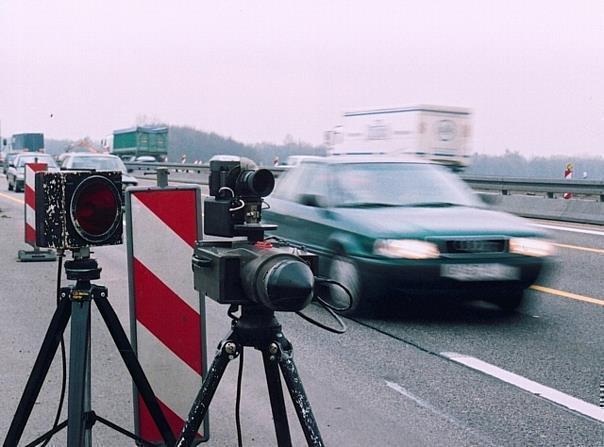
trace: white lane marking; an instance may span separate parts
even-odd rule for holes
[[[425,401],[414,395],[397,383],[388,381],[386,380],[387,386],[404,396],[410,399],[416,403],[421,407],[426,409],[434,413],[452,423],[456,425],[463,426],[460,422],[453,418],[449,415],[437,409],[429,403]]]
[[[564,227],[551,225],[541,224],[535,224],[535,226],[548,229],[563,231],[587,234],[600,236],[604,236],[604,231],[591,230],[568,227]]]
[[[604,409],[551,388],[543,385],[511,372],[505,370],[476,358],[452,352],[442,352],[440,355],[473,369],[477,370],[536,395],[601,422],[604,422]]]
[[[477,438],[481,441],[480,445],[489,446],[493,445],[488,439],[484,438],[481,434],[476,432],[469,427],[467,425],[444,412],[439,410],[429,403],[421,399],[410,392],[397,383],[386,380],[385,382],[387,386],[402,395],[412,400],[421,407],[430,411],[453,425],[454,425],[473,434]]]

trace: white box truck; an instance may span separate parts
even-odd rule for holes
[[[329,155],[358,154],[411,154],[418,157],[430,159],[450,166],[456,169],[461,169],[468,165],[470,158],[471,110],[467,108],[443,106],[420,105],[406,107],[380,108],[352,111],[343,113],[343,123],[325,134]]]

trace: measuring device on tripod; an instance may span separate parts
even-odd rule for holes
[[[71,325],[69,356],[68,418],[39,437],[28,445],[33,446],[48,442],[57,432],[67,427],[67,447],[91,446],[91,430],[97,421],[136,441],[140,445],[151,446],[155,445],[98,415],[91,409],[90,388],[91,302],[95,303],[114,342],[166,445],[174,445],[174,436],[119,320],[108,300],[108,288],[91,283],[101,277],[101,269],[90,255],[90,246],[122,244],[122,189],[120,172],[78,172],[56,173],[41,172],[36,174],[36,246],[56,249],[62,253],[66,250],[73,252],[73,259],[65,261],[66,278],[76,283],[60,289],[56,308],[4,442],[4,447],[14,447],[18,445],[69,321]],[[59,261],[59,280],[61,266]]]
[[[278,445],[282,447],[292,446],[291,437],[281,383],[280,372],[284,379],[306,440],[309,446],[323,446],[320,432],[293,359],[292,348],[275,316],[275,311],[299,311],[309,305],[314,295],[317,256],[303,250],[285,245],[267,243],[264,239],[264,230],[276,229],[276,225],[262,225],[261,220],[263,198],[273,192],[274,178],[270,171],[257,168],[248,160],[231,157],[214,157],[210,162],[209,188],[211,197],[204,201],[204,230],[206,234],[225,237],[245,236],[247,240],[199,241],[192,258],[194,274],[194,286],[202,299],[206,296],[222,304],[228,304],[232,322],[231,329],[219,344],[217,352],[194,402],[184,427],[176,444],[180,447],[190,445],[210,406],[211,401],[229,362],[238,356],[242,362],[244,347],[252,347],[262,352],[263,360]],[[242,309],[239,317],[233,316],[237,308]]]

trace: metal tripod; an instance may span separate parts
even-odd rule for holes
[[[292,346],[282,333],[281,326],[275,317],[274,312],[261,306],[242,305],[240,318],[234,320],[230,331],[219,344],[217,353],[191,409],[176,446],[181,447],[192,445],[195,435],[209,408],[211,401],[229,361],[237,357],[246,346],[256,348],[262,352],[278,447],[291,447],[292,445],[279,371],[280,368],[293,403],[308,446],[319,447],[324,446],[320,433],[292,356]]]
[[[75,259],[65,262],[65,268],[68,280],[76,280],[75,285],[60,289],[60,301],[51,321],[3,445],[5,447],[17,447],[69,320],[71,318],[71,328],[69,361],[68,416],[66,420],[30,443],[28,447],[37,445],[45,441],[67,426],[67,447],[91,446],[91,429],[95,422],[99,422],[135,440],[140,445],[151,446],[155,445],[97,415],[90,408],[90,378],[89,349],[91,337],[90,318],[91,302],[94,301],[133,380],[167,446],[172,446],[175,442],[174,436],[119,320],[108,300],[107,288],[92,284],[90,280],[99,279],[101,270],[95,260],[89,257],[89,248],[84,248],[74,254]]]

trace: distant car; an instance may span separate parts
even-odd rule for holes
[[[14,158],[21,152],[17,151],[13,151],[11,152],[7,152],[4,156],[4,158],[2,164],[3,173],[6,175],[8,170],[8,167],[14,162]]]
[[[280,178],[273,194],[266,199],[270,207],[263,212],[263,222],[277,224],[279,229],[270,233],[300,245],[319,255],[322,274],[346,286],[352,296],[352,306],[349,313],[371,310],[378,302],[403,296],[414,298],[430,295],[442,295],[469,300],[483,299],[494,303],[508,311],[520,305],[526,288],[536,280],[553,251],[546,233],[518,217],[489,209],[460,178],[445,167],[420,160],[357,156],[337,156],[304,160]],[[348,295],[340,288],[331,286],[331,302],[342,308],[348,301]]]
[[[8,186],[8,189],[16,192],[23,191],[25,186],[25,164],[39,162],[39,163],[47,163],[49,172],[54,172],[60,170],[52,156],[48,154],[37,152],[22,152],[16,154],[13,160],[9,164],[6,174]]]
[[[135,158],[131,161],[138,162],[142,162],[149,163],[149,162],[153,163],[157,162],[156,158],[152,156],[147,156],[149,155],[145,156],[139,156]]]
[[[107,171],[118,171],[122,172],[122,183],[124,191],[127,187],[138,185],[138,180],[128,174],[126,167],[121,159],[115,155],[92,153],[75,152],[66,154],[63,158],[61,166],[61,170],[84,170]]]

